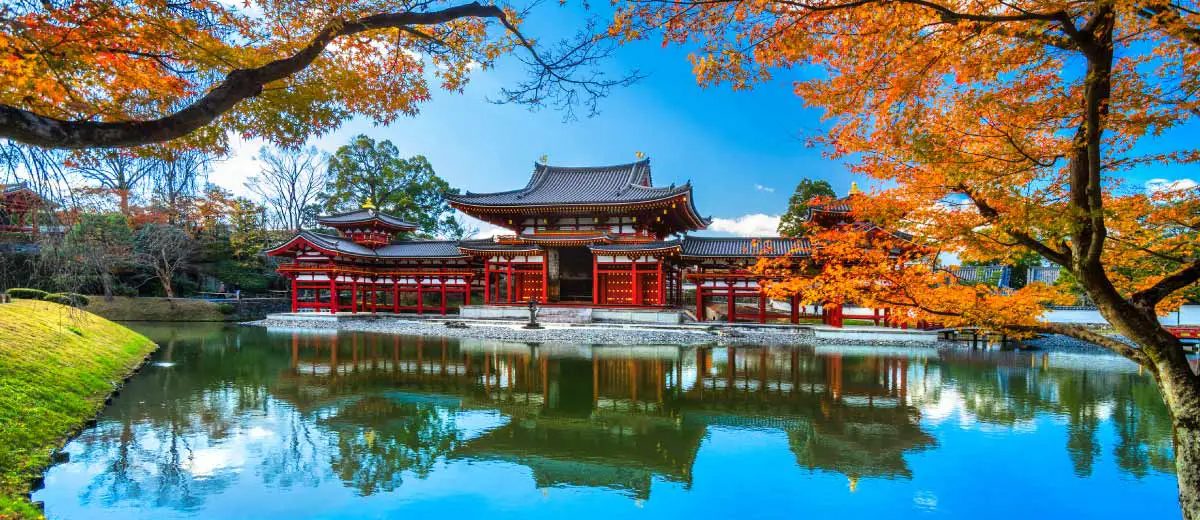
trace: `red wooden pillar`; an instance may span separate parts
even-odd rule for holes
[[[633,306],[643,305],[643,297],[640,277],[638,271],[638,265],[637,258],[634,258],[631,265],[632,281],[632,290],[633,292],[631,302]]]
[[[541,297],[541,302],[545,303],[549,301],[548,283],[548,250],[542,256],[542,274]]]
[[[726,280],[727,291],[727,318],[729,323],[736,323],[736,294],[733,280]]]
[[[829,325],[838,328],[843,328],[842,305],[838,304],[833,306],[830,310]]]
[[[513,303],[513,293],[515,282],[514,273],[511,256],[507,260],[507,279],[508,281],[507,286],[506,303]]]
[[[800,312],[799,311],[799,305],[800,299],[798,294],[796,294],[791,296],[791,311],[790,320],[792,324],[798,324]]]
[[[766,296],[762,289],[760,289],[759,294],[759,323],[763,325],[766,321]]]
[[[600,292],[599,276],[598,269],[598,258],[593,252],[593,302],[596,306],[602,303]]]
[[[657,283],[658,285],[657,304],[661,306],[665,304],[664,300],[665,298],[665,287],[663,263],[663,257],[658,257],[657,274]]]
[[[392,278],[393,292],[392,290],[393,304],[393,308],[392,312],[395,314],[399,314],[399,299],[398,280],[395,274],[393,274]]]
[[[702,280],[698,277],[694,282],[696,286],[696,317],[697,321],[702,322],[706,320],[705,310],[703,303],[703,295]]]
[[[440,291],[441,293],[441,306],[440,311],[441,315],[445,315],[447,311],[447,302],[446,285],[447,281],[444,275],[440,277],[441,285]]]
[[[484,304],[490,303],[491,299],[490,290],[491,259],[489,257],[485,257],[484,264]]]
[[[356,277],[351,283],[352,303],[351,307],[352,313],[357,313],[358,305],[358,300],[357,291],[358,285]]]
[[[417,314],[419,315],[423,313],[423,286],[424,278],[419,272],[415,278],[417,289]]]
[[[330,284],[330,313],[335,315],[338,311],[338,294],[336,280],[336,274],[332,271],[329,272]]]
[[[463,291],[464,293],[464,306],[469,306],[471,303],[471,293],[472,283],[471,277],[464,273],[462,279],[464,287]],[[461,308],[460,313],[461,315]]]
[[[290,276],[291,282],[291,312],[294,313],[298,312],[298,292],[296,275]]]

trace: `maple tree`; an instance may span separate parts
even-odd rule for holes
[[[450,91],[461,91],[474,69],[491,67],[501,55],[513,54],[530,70],[527,80],[501,92],[501,100],[532,105],[593,103],[613,87],[629,83],[637,77],[608,77],[594,65],[612,49],[607,40],[585,33],[553,45],[536,45],[517,28],[525,13],[508,5],[421,0],[248,0],[242,3],[213,0],[77,0],[65,1],[15,0],[0,7],[0,137],[48,148],[126,147],[179,139],[179,146],[223,149],[229,132],[293,146],[358,114],[383,124],[416,112],[419,104],[429,98],[431,81]]]
[[[699,83],[747,89],[792,67],[806,71],[793,85],[796,94],[810,105],[823,108],[831,124],[828,133],[814,138],[834,157],[850,159],[853,170],[887,187],[851,203],[856,220],[914,233],[914,242],[897,243],[895,235],[854,225],[817,232],[812,239],[819,270],[785,281],[773,290],[803,292],[809,301],[856,301],[894,308],[905,317],[1025,332],[1054,332],[1092,341],[1132,359],[1153,374],[1174,421],[1180,501],[1185,518],[1200,518],[1200,383],[1178,339],[1161,326],[1156,315],[1179,304],[1181,292],[1194,287],[1200,277],[1200,198],[1196,189],[1141,193],[1122,185],[1121,175],[1136,167],[1194,163],[1200,156],[1195,148],[1173,149],[1137,145],[1195,119],[1200,109],[1200,13],[1195,2],[1152,0],[1016,0],[997,2],[971,0],[619,0],[610,33],[629,40],[661,35],[663,42],[695,45],[691,60]],[[939,251],[954,251],[971,260],[1007,260],[1032,251],[1070,274],[1125,341],[1083,329],[1043,322],[1043,304],[1061,298],[1060,290],[1035,283],[1013,292],[959,283],[929,261]]]

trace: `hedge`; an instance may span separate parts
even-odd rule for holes
[[[75,307],[83,307],[88,305],[89,301],[86,296],[75,293],[55,293],[47,295],[43,298],[46,301],[63,305],[67,305]]]
[[[7,291],[7,294],[14,299],[19,299],[42,300],[50,293],[41,290],[28,288],[12,288]]]

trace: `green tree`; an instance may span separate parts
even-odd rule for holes
[[[257,257],[264,248],[267,242],[266,219],[266,212],[263,207],[244,197],[237,197],[229,200],[227,204],[228,210],[227,214],[229,235],[229,241],[234,257],[240,260],[247,260]]]
[[[783,236],[796,236],[803,232],[802,218],[807,210],[809,202],[815,197],[836,197],[836,193],[828,182],[823,180],[812,180],[807,178],[800,181],[789,201],[789,207],[780,220],[778,231]]]
[[[369,199],[380,211],[418,225],[424,234],[455,235],[460,224],[451,216],[451,210],[444,197],[457,192],[435,173],[429,162],[422,156],[403,158],[394,144],[387,140],[376,141],[364,135],[358,135],[349,144],[340,147],[329,159],[325,211],[348,211],[358,208]]]
[[[112,301],[116,284],[115,276],[119,270],[130,264],[134,235],[125,216],[118,213],[106,213],[102,214],[81,214],[78,222],[70,229],[64,240],[63,250],[67,258],[72,260],[65,265],[98,277],[102,292],[106,301]]]

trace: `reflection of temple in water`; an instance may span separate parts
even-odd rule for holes
[[[909,478],[911,474],[903,454],[932,447],[935,440],[919,428],[919,412],[907,399],[908,358],[902,357],[823,355],[797,348],[643,346],[553,346],[360,334],[323,337],[299,334],[291,336],[291,369],[271,392],[294,403],[301,412],[336,407],[361,429],[370,430],[372,444],[388,430],[371,423],[389,419],[353,413],[357,406],[342,403],[349,396],[373,395],[396,401],[419,399],[451,409],[498,411],[506,421],[474,436],[446,433],[442,451],[426,455],[510,462],[530,467],[537,486],[585,486],[618,489],[637,498],[647,498],[655,477],[690,487],[695,457],[709,427],[769,429],[784,432],[799,467],[842,473],[855,485],[859,477]]]

